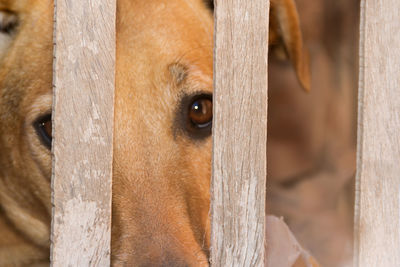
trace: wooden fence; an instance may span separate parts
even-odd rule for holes
[[[52,184],[53,194],[52,247],[51,258],[53,266],[107,266],[110,261],[111,223],[111,185],[112,169],[113,113],[115,74],[115,28],[116,2],[107,0],[86,1],[72,1],[60,0],[55,2],[55,50],[54,73],[53,136],[53,171]]]
[[[53,266],[106,266],[110,264],[111,195],[114,85],[115,73],[115,30],[116,0],[76,1],[56,0],[55,22],[54,104],[53,111],[53,150],[54,154],[52,183],[53,193],[52,249],[51,256]],[[269,0],[218,0],[215,4],[215,32],[213,152],[211,261],[213,266],[262,266],[264,262],[265,222],[264,216],[266,179],[268,14]],[[355,245],[355,266],[400,266],[400,14],[400,0],[362,0],[361,38],[357,185]]]
[[[361,7],[360,63],[358,147],[355,220],[355,237],[354,266],[400,266],[400,0],[363,0]]]

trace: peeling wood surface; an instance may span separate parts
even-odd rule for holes
[[[52,184],[53,194],[52,249],[51,254],[52,266],[109,266],[110,260],[112,149],[113,125],[113,113],[115,69],[115,22],[116,4],[115,0],[55,0],[55,52],[54,75],[53,136],[53,171]]]
[[[354,266],[370,266],[383,267],[400,266],[400,0],[362,0],[361,17],[360,64],[359,105],[358,149],[355,219],[355,257]]]
[[[211,213],[212,219],[211,250],[211,262],[213,266],[263,266],[264,262],[266,166],[267,120],[267,56],[269,0],[217,0],[215,4],[215,44],[214,67],[214,93],[213,100],[214,106],[213,129],[213,167]]]

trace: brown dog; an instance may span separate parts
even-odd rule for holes
[[[145,266],[208,266],[210,228],[209,215],[209,200],[211,153],[213,21],[211,6],[201,0],[118,0],[117,17],[117,43],[113,199],[112,259],[114,265]],[[49,148],[51,143],[51,124],[50,117],[52,94],[52,28],[53,0],[0,0],[0,227],[0,265],[20,265],[48,264],[51,211],[50,195],[51,155]],[[277,51],[286,51],[294,66],[303,87],[309,88],[308,65],[304,53],[296,10],[292,0],[272,0],[271,40]],[[269,79],[280,79],[276,76]]]

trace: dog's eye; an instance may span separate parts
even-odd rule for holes
[[[52,136],[52,127],[51,114],[49,114],[39,118],[34,124],[34,126],[41,141],[46,147],[50,149],[51,148]]]
[[[207,92],[198,92],[194,94],[186,95],[186,94],[182,96],[179,108],[177,111],[174,123],[174,135],[180,132],[185,133],[189,137],[193,139],[201,140],[206,138],[211,135],[213,114],[212,95]]]
[[[212,122],[213,111],[212,110],[212,102],[210,98],[206,97],[202,97],[197,99],[193,101],[190,107],[189,113],[189,117],[193,126],[200,129],[205,128],[210,126]]]
[[[4,34],[8,34],[12,33],[17,26],[18,22],[17,17],[14,13],[7,11],[0,10],[0,32]]]

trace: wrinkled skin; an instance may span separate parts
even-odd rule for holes
[[[113,185],[112,261],[114,265],[145,266],[208,266],[210,225],[209,216],[209,197],[211,161],[211,131],[206,129],[202,133],[187,127],[187,111],[194,98],[212,94],[212,63],[213,27],[212,10],[201,0],[117,0],[117,43]],[[51,154],[32,125],[42,116],[50,113],[52,96],[52,0],[0,0],[3,28],[0,35],[0,261],[6,265],[21,265],[48,264],[51,211],[50,194]],[[289,0],[273,0],[270,35],[270,41],[278,51],[286,51],[295,71],[290,65],[284,68],[292,75],[297,74],[294,87],[309,88],[310,77],[293,2]],[[280,74],[269,77],[272,81],[280,79]],[[289,16],[284,16],[285,8],[290,9]]]

